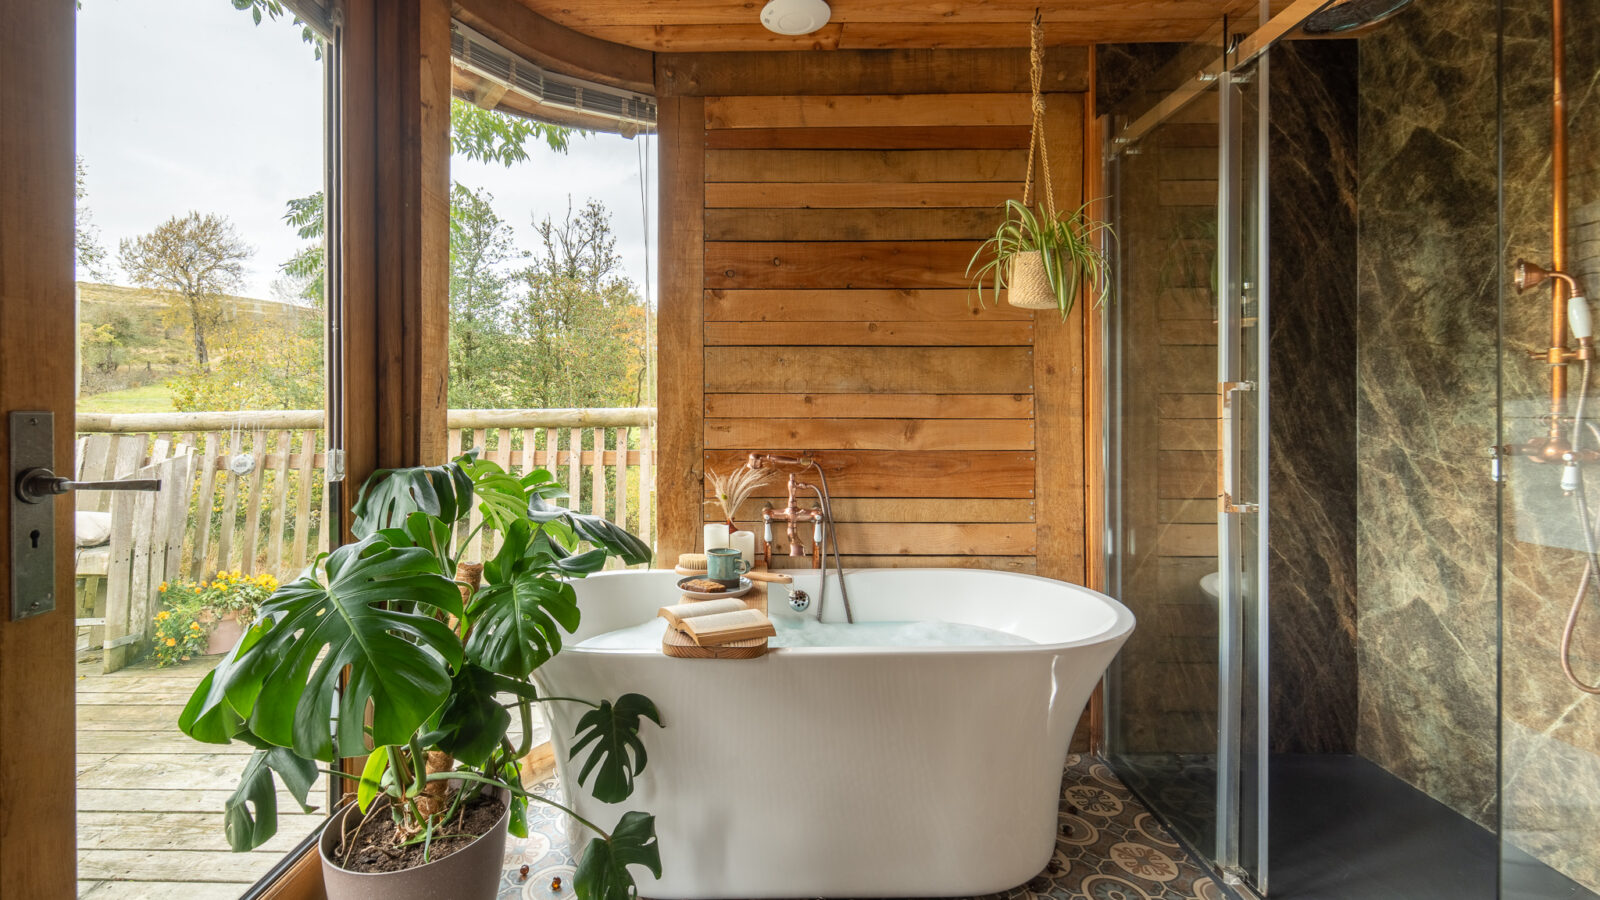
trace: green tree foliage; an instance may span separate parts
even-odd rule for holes
[[[92,279],[104,279],[107,274],[105,270],[107,251],[100,241],[98,228],[93,225],[91,212],[85,201],[88,196],[86,163],[79,155],[75,160],[75,215],[75,257],[78,271]]]
[[[187,328],[193,347],[197,367],[207,369],[212,351],[210,340],[224,319],[226,295],[238,288],[243,279],[243,264],[254,252],[225,216],[193,212],[171,218],[147,234],[120,242],[119,262],[136,285],[159,291],[170,300],[169,321]]]
[[[529,140],[543,140],[554,152],[567,153],[573,129],[509,115],[495,110],[486,110],[458,98],[453,98],[451,108],[452,148],[455,155],[485,163],[498,162],[508,167],[529,158],[526,146]]]
[[[536,407],[599,407],[636,405],[641,401],[647,342],[645,306],[632,283],[621,276],[609,211],[594,199],[575,213],[570,207],[562,221],[547,217],[536,227],[543,246],[519,274],[522,290],[511,306],[511,322],[523,352],[523,365],[516,373],[520,397],[526,405]]]
[[[527,256],[515,248],[513,230],[493,211],[491,194],[454,184],[451,196],[450,270],[451,308],[449,338],[450,390],[452,405],[491,408],[515,405],[516,392],[502,374],[518,365],[518,348],[507,311],[513,279],[506,266]]]

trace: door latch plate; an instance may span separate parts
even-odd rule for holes
[[[36,468],[48,469],[54,466],[53,441],[53,414],[48,411],[14,411],[9,414],[9,443],[11,531],[11,620],[15,621],[53,611],[56,603],[54,536],[55,499],[39,503],[27,503],[20,497],[18,480],[21,474]]]

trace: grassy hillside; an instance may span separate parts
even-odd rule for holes
[[[156,291],[116,285],[78,282],[80,332],[106,327],[116,336],[116,346],[98,350],[80,350],[81,374],[78,406],[81,411],[117,413],[173,411],[172,394],[164,383],[194,358],[188,330],[172,314],[172,306]],[[262,320],[288,315],[317,315],[314,310],[270,300],[229,295],[224,303],[233,316]]]

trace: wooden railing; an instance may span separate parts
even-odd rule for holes
[[[291,578],[328,545],[329,492],[325,491],[326,454],[322,411],[263,411],[232,413],[83,414],[76,417],[82,455],[78,470],[124,478],[138,467],[192,450],[200,458],[190,490],[181,572],[198,580],[222,568]],[[653,408],[596,409],[451,410],[447,417],[450,456],[478,447],[482,456],[520,474],[536,466],[550,470],[572,495],[564,505],[615,520],[654,543]],[[486,531],[483,542],[467,553],[476,559],[495,548],[498,536]],[[482,520],[475,510],[468,529]]]

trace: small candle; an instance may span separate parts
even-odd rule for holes
[[[755,560],[755,536],[753,532],[741,530],[732,533],[729,537],[729,546],[740,551],[741,556],[745,563],[753,567]]]
[[[729,530],[727,524],[714,523],[704,525],[704,550],[708,551],[714,549],[729,547]]]

